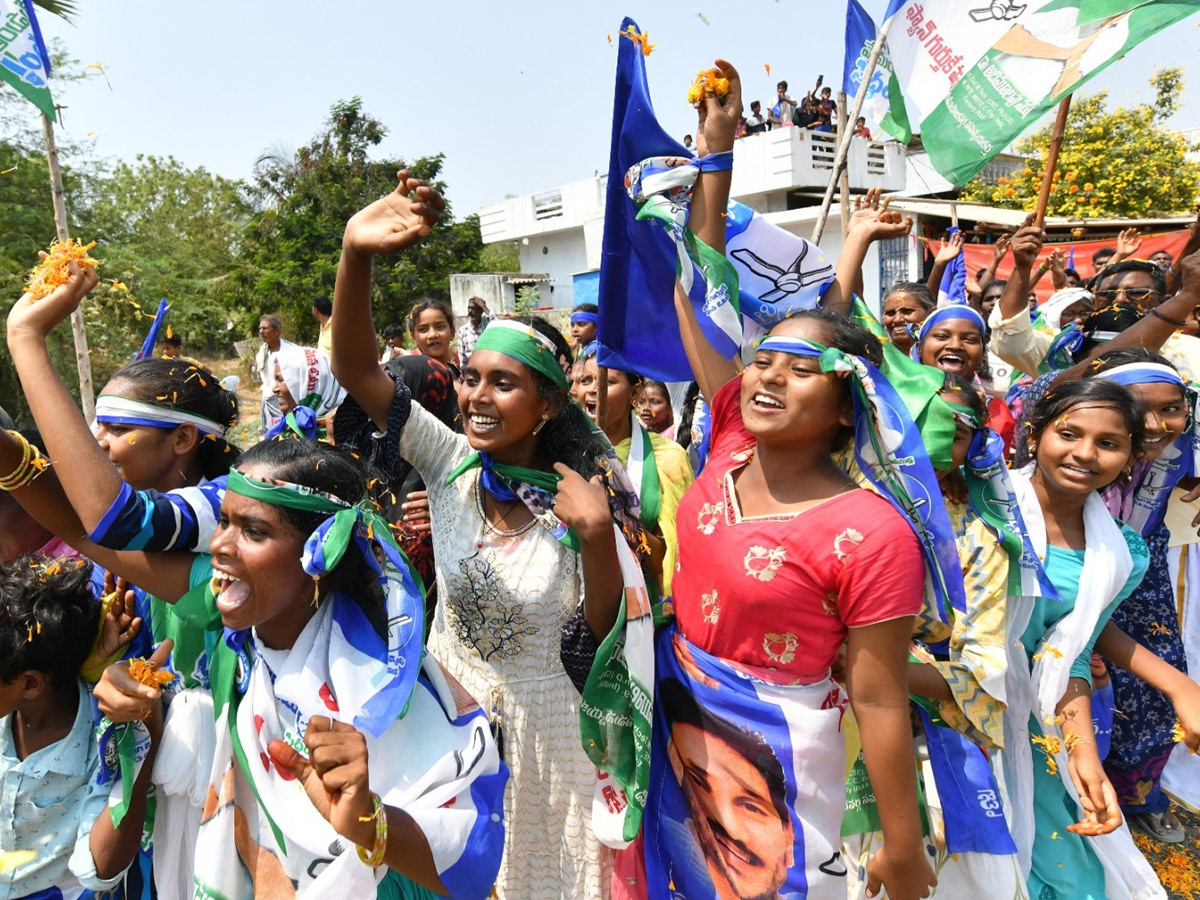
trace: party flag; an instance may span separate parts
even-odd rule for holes
[[[134,360],[141,360],[151,357],[154,352],[160,330],[170,309],[170,305],[166,299],[162,297],[146,337]]]
[[[954,184],[964,184],[1052,107],[1149,36],[1199,10],[1197,0],[1062,0],[982,3],[957,0],[891,0],[885,14],[888,50],[894,69],[889,85],[890,116],[882,124],[893,136],[906,141],[919,132],[935,169]]]
[[[939,307],[954,304],[962,304],[967,302],[965,281],[966,277],[966,266],[962,251],[949,263],[943,274],[939,287],[937,302]],[[948,232],[949,236],[959,233],[960,229],[956,226],[951,226]]]
[[[850,98],[856,97],[865,73],[868,59],[874,47],[877,31],[874,21],[857,0],[848,0],[846,13],[845,54],[842,91]],[[889,83],[892,71],[892,66],[886,47],[878,58],[868,85],[859,114],[865,118],[868,127],[874,134],[889,111]]]
[[[56,120],[55,106],[47,84],[51,66],[49,57],[34,12],[31,0],[0,0],[0,18],[4,19],[0,31],[0,76],[51,119]]]

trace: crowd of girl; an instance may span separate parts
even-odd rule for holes
[[[539,317],[482,318],[470,353],[454,354],[454,316],[439,302],[422,302],[411,319],[420,355],[372,355],[371,257],[411,251],[436,225],[442,198],[404,171],[395,190],[347,222],[333,303],[331,360],[300,347],[279,356],[275,391],[282,413],[261,443],[240,450],[226,438],[237,419],[237,400],[200,367],[171,359],[136,362],[112,376],[87,423],[51,364],[45,340],[98,282],[88,269],[42,301],[19,300],[8,318],[8,345],[38,431],[0,433],[0,801],[5,818],[0,897],[254,897],[761,898],[925,897],[1146,898],[1167,896],[1130,835],[1182,839],[1170,798],[1197,803],[1187,750],[1200,748],[1200,689],[1186,673],[1197,562],[1195,349],[1181,329],[1200,303],[1200,231],[1168,265],[1125,259],[1031,310],[1032,271],[1044,237],[1032,218],[1005,242],[1013,273],[974,287],[969,303],[937,306],[927,285],[900,283],[884,293],[877,322],[858,286],[869,245],[912,228],[874,194],[859,203],[822,308],[789,313],[733,360],[713,349],[690,295],[678,286],[673,304],[695,382],[680,389],[598,363],[595,307],[573,311],[570,341]],[[709,161],[677,200],[689,204],[688,241],[723,254],[731,149],[741,109],[737,71],[718,60],[731,93],[701,101],[696,135]]]

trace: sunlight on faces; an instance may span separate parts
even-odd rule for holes
[[[495,350],[475,349],[464,372],[458,397],[466,435],[473,449],[492,453],[499,461],[508,462],[512,457],[532,456],[538,438],[532,433],[545,413],[554,414],[547,401],[539,395],[537,383],[532,373],[524,364]]]
[[[888,337],[896,347],[908,353],[914,341],[906,329],[909,324],[915,325],[924,321],[930,311],[925,309],[912,295],[904,292],[896,292],[885,299],[882,311],[882,323]]]
[[[784,823],[774,805],[766,779],[750,759],[720,738],[693,725],[677,722],[670,727],[669,758],[676,778],[680,783],[694,823],[701,833],[708,832],[711,839],[702,842],[702,850],[718,896],[742,898],[775,898],[783,885],[793,857],[794,833],[790,820]]]
[[[673,413],[669,398],[658,385],[644,385],[638,402],[639,416],[644,426],[652,431],[661,432],[670,427],[673,422]]]
[[[1142,458],[1151,461],[1157,459],[1167,447],[1171,445],[1187,425],[1188,415],[1187,397],[1179,386],[1157,382],[1129,385],[1130,390],[1142,403],[1146,411],[1146,432],[1143,444]]]
[[[1123,271],[1102,278],[1095,288],[1095,296],[1094,306],[1098,310],[1117,302],[1127,302],[1134,303],[1144,310],[1158,306],[1164,298],[1162,294],[1158,293],[1153,279],[1150,273],[1142,271]],[[1118,290],[1122,293],[1113,295],[1106,293]]]
[[[941,321],[926,335],[922,335],[921,362],[925,365],[932,366],[961,376],[969,380],[975,376],[983,359],[984,349],[983,338],[977,326],[967,319],[954,318]]]
[[[299,532],[286,518],[282,508],[227,491],[223,500],[217,526],[209,546],[215,573],[212,584],[216,605],[225,626],[237,630],[255,627],[266,645],[275,649],[288,649],[314,612],[312,578],[302,569],[301,558],[307,535]],[[273,476],[266,467],[250,465],[241,471],[249,477],[265,480]]]
[[[1121,413],[1115,406],[1100,404],[1087,404],[1072,407],[1047,425],[1036,439],[1034,482],[1043,484],[1049,491],[1066,494],[1088,493],[1104,487],[1116,480],[1131,462],[1132,440]]]
[[[597,327],[596,323],[586,322],[572,322],[570,325],[570,332],[572,343],[577,347],[583,347],[592,342],[595,338]]]
[[[451,353],[450,345],[455,333],[454,328],[440,308],[428,308],[419,313],[413,326],[413,337],[420,354],[448,363]]]
[[[626,373],[611,368],[607,369],[606,422],[599,422],[599,369],[595,356],[590,356],[583,364],[576,390],[580,397],[580,403],[589,417],[598,424],[606,433],[610,433],[630,417],[635,400],[640,394],[639,388],[634,385]]]
[[[838,374],[821,372],[818,358],[759,350],[742,375],[740,402],[743,419],[747,431],[761,442],[797,445],[815,441],[830,444],[842,428],[853,425],[853,409],[848,380]],[[771,334],[806,339],[828,346],[832,336],[829,324],[813,318],[793,318],[782,321],[772,329]]]
[[[285,415],[295,409],[297,404],[290,391],[282,374],[278,360],[274,367],[274,384],[272,390],[278,401],[281,415]]]
[[[169,490],[179,487],[180,472],[199,438],[194,426],[180,426],[170,428],[97,422],[93,426],[93,432],[100,445],[126,482],[135,490]],[[117,378],[107,384],[100,393],[132,399],[141,399],[127,380]]]

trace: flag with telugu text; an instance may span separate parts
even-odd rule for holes
[[[0,76],[40,110],[52,119],[56,119],[56,109],[47,83],[50,71],[50,60],[34,12],[31,0],[0,0]]]
[[[877,31],[874,22],[858,0],[847,0],[845,43],[845,56],[842,89],[849,99],[855,97],[864,77],[868,59],[874,47]],[[889,112],[889,87],[892,65],[885,47],[879,58],[869,81],[860,112],[872,134],[876,136]]]
[[[881,125],[895,137],[906,141],[919,132],[934,168],[952,183],[964,184],[1052,107],[1139,43],[1164,28],[1200,10],[1200,0],[984,0],[891,0],[885,14],[888,53],[894,70],[889,82],[890,113]]]

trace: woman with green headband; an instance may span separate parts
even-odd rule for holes
[[[98,476],[64,447],[72,429],[78,445],[87,428],[51,365],[27,347],[22,328],[40,329],[66,317],[85,291],[64,291],[34,305],[21,304],[10,320],[10,343],[20,347],[22,372],[41,381],[29,396],[39,421],[51,414],[63,421],[49,446],[60,454],[59,481],[36,479],[16,494],[95,560],[164,599],[173,637],[199,643],[195,669],[185,669],[176,651],[173,671],[192,676],[195,687],[171,701],[161,754],[187,758],[188,764],[162,792],[183,794],[181,806],[156,812],[172,834],[191,836],[192,845],[159,874],[173,881],[186,873],[187,888],[173,884],[162,896],[190,896],[196,888],[231,900],[296,892],[299,897],[429,896],[435,894],[482,898],[490,893],[504,841],[499,809],[507,776],[482,712],[422,648],[423,609],[420,589],[368,492],[368,474],[350,452],[295,438],[261,443],[245,454],[233,471],[208,554],[115,552],[88,543],[62,512],[66,498],[87,494]],[[95,695],[110,723],[102,738],[121,763],[120,783],[131,783],[135,758],[124,723],[138,719],[163,691],[134,680],[126,663],[108,667]],[[3,439],[0,449],[11,462],[12,439]],[[158,635],[157,608],[147,630]]]
[[[347,224],[335,293],[333,364],[339,381],[384,434],[387,455],[400,455],[414,466],[427,484],[437,569],[438,603],[428,646],[488,711],[512,775],[506,805],[507,845],[497,895],[524,900],[602,897],[607,873],[591,823],[595,768],[579,744],[579,697],[559,660],[562,629],[584,594],[603,608],[617,608],[630,585],[623,573],[613,515],[640,544],[637,503],[604,436],[567,397],[570,351],[562,336],[539,318],[496,319],[483,331],[466,366],[458,396],[465,434],[456,434],[411,400],[406,389],[359,352],[372,333],[370,297],[372,255],[405,251],[419,242],[434,224],[443,202],[434,190],[401,171],[399,189],[356,214]]]

